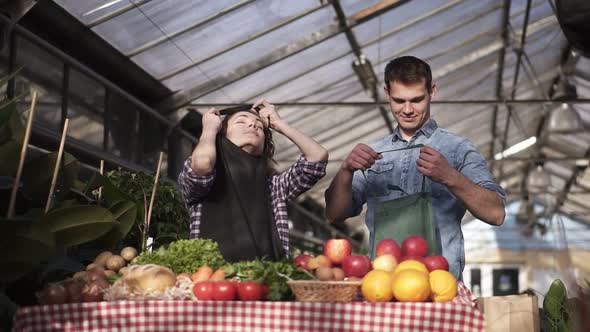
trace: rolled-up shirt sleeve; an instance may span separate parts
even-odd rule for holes
[[[181,188],[182,194],[187,204],[192,205],[199,203],[209,192],[212,186],[215,176],[215,169],[209,174],[201,176],[196,174],[191,167],[191,158],[189,157],[184,163],[183,168],[178,177],[178,183]]]
[[[288,170],[273,177],[272,182],[273,188],[275,188],[285,201],[290,201],[311,188],[326,174],[327,161],[313,162],[307,161],[303,155],[288,169]]]
[[[505,202],[506,198],[506,194],[503,188],[494,181],[485,159],[474,144],[467,140],[462,144],[461,144],[457,152],[458,162],[457,170],[474,183],[484,188],[496,192]]]

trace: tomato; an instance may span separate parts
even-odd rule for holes
[[[238,296],[240,300],[245,301],[260,301],[263,297],[263,289],[262,285],[254,281],[245,281],[247,282],[242,282],[238,284]]]
[[[266,284],[262,284],[262,300],[266,300],[269,294],[270,290],[269,291],[269,286]]]
[[[212,300],[213,298],[213,283],[204,281],[205,282],[198,282],[194,284],[193,289],[193,293],[197,298],[199,300],[205,301]]]
[[[212,295],[213,300],[231,301],[236,299],[236,288],[232,282],[228,281],[219,281],[217,282],[213,282],[213,297]]]

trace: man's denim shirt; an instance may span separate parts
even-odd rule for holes
[[[372,166],[370,171],[365,171],[366,179],[360,171],[354,172],[353,183],[353,215],[360,214],[363,204],[367,203],[366,223],[370,233],[370,248],[374,241],[373,204],[398,198],[408,194],[413,194],[420,191],[423,177],[416,167],[416,162],[419,157],[420,149],[416,148],[387,153]],[[378,152],[420,144],[426,145],[435,149],[445,156],[450,165],[475,184],[495,192],[505,199],[505,191],[493,181],[485,159],[480,153],[475,145],[465,138],[458,136],[438,127],[434,119],[429,119],[409,142],[403,139],[398,126],[394,133],[370,145],[372,149]],[[426,177],[426,190],[432,193],[434,217],[441,237],[441,244],[444,257],[448,260],[451,273],[461,281],[465,263],[464,242],[461,226],[461,221],[466,211],[464,204],[458,199],[442,184],[433,181]]]

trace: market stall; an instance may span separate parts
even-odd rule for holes
[[[14,331],[94,331],[115,330],[136,331],[193,331],[197,330],[210,331],[385,331],[396,330],[419,331],[484,331],[484,320],[482,314],[473,305],[471,294],[464,285],[460,284],[458,296],[451,303],[383,303],[353,302],[347,303],[282,301],[278,302],[264,301],[249,302],[237,301],[118,301],[36,306],[23,308],[16,313],[14,324]]]

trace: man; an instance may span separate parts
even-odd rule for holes
[[[197,146],[186,162],[178,180],[191,216],[190,238],[208,238],[216,241],[225,259],[231,262],[264,258],[275,260],[287,256],[289,250],[287,203],[309,189],[324,176],[328,157],[327,150],[307,136],[290,126],[280,118],[273,105],[263,99],[252,105],[246,105],[219,111],[211,109],[203,115],[203,130]],[[274,151],[274,147],[270,128],[280,133],[297,145],[303,155],[289,169],[280,174],[273,174],[270,165]]]
[[[332,223],[360,214],[363,204],[375,196],[384,196],[388,199],[398,199],[405,193],[419,192],[423,176],[427,176],[426,187],[433,195],[434,220],[439,231],[443,256],[449,261],[450,271],[460,280],[464,266],[464,247],[461,220],[467,209],[477,218],[491,225],[502,225],[505,216],[504,203],[505,193],[493,180],[484,158],[470,141],[438,127],[436,122],[430,117],[430,102],[436,94],[436,87],[432,82],[432,75],[429,65],[420,59],[410,56],[405,56],[393,60],[386,66],[384,78],[384,90],[392,113],[398,124],[394,133],[370,145],[358,144],[346,158],[326,193],[326,216]],[[369,205],[366,222],[370,232],[374,227],[373,212]],[[418,145],[423,144],[423,148],[402,150],[395,153],[378,153]],[[373,172],[360,173],[370,168]]]

